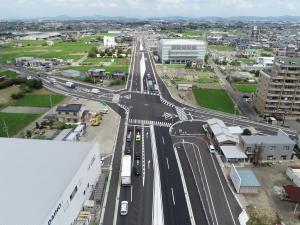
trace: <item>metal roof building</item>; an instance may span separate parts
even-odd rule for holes
[[[1,213],[0,220],[0,224],[11,225],[60,225],[71,224],[76,218],[82,207],[83,202],[88,199],[97,180],[101,171],[101,167],[98,144],[90,143],[74,143],[57,141],[4,138],[0,138],[0,175],[2,183],[1,187],[0,196],[1,201],[0,208]]]
[[[237,168],[232,164],[230,172],[230,177],[237,192],[238,193],[258,193],[260,186],[261,186],[255,175],[251,169],[243,168]]]

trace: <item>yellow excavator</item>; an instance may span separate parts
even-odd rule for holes
[[[102,120],[102,116],[98,113],[96,113],[93,117],[91,123],[92,126],[99,126],[101,124]]]

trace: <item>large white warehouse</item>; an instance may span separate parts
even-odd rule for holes
[[[162,63],[170,62],[171,63],[185,63],[188,61],[198,60],[202,60],[204,62],[206,51],[206,44],[205,42],[193,39],[161,39],[158,44],[158,54]]]
[[[88,143],[36,140],[32,140],[8,138],[0,138],[0,166],[1,188],[0,197],[1,201],[0,208],[0,224],[11,225],[71,225],[77,217],[85,200],[89,199],[91,193],[101,172],[101,168],[99,150],[98,144]]]

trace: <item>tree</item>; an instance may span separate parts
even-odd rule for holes
[[[95,52],[91,51],[88,52],[88,57],[93,58],[95,58],[97,56]]]
[[[208,59],[209,57],[207,53],[205,56],[205,64],[208,64]]]
[[[249,136],[251,136],[252,132],[248,129],[246,129],[248,128],[244,129],[242,135]]]
[[[36,124],[36,129],[40,129],[40,126],[38,122],[36,122],[35,126]]]
[[[186,64],[185,68],[191,68],[192,66],[192,62],[191,61],[187,61]]]
[[[31,138],[32,136],[32,131],[31,130],[27,130],[26,132],[26,136],[27,138]]]

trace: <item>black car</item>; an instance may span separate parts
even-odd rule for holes
[[[140,160],[136,160],[134,170],[136,176],[137,174],[137,176],[141,174],[141,169]]]
[[[128,147],[126,147],[125,150],[125,154],[130,155],[131,153],[131,149]]]
[[[139,160],[141,157],[140,153],[136,151],[134,156],[136,160]]]

